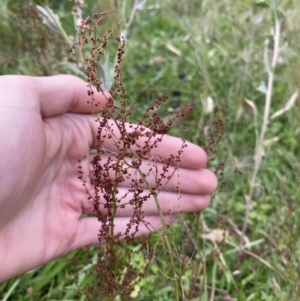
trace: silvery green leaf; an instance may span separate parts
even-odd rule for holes
[[[38,13],[42,19],[44,24],[45,24],[51,28],[57,30],[59,30],[58,26],[61,26],[60,20],[58,15],[53,12],[48,6],[44,7],[37,5],[35,7]]]
[[[101,67],[103,74],[101,74],[104,89],[108,91],[111,87],[113,82],[114,74],[114,70],[112,62],[111,62],[108,54],[105,54],[104,60],[105,58],[105,60]]]
[[[61,62],[55,65],[60,66],[62,66],[63,67],[65,71],[69,71],[73,74],[75,74],[86,80],[89,78],[87,76],[76,64],[68,62]]]
[[[264,81],[262,81],[258,87],[257,86],[256,90],[264,94],[268,93],[267,92],[267,88],[266,85]]]
[[[147,0],[141,0],[143,1],[138,1],[137,6],[136,4],[136,9],[139,10],[140,10],[144,9],[145,3],[146,5]]]

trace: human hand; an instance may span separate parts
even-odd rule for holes
[[[47,77],[5,76],[0,77],[0,143],[1,147],[0,172],[0,281],[4,281],[46,263],[71,251],[98,242],[99,222],[96,217],[82,217],[83,214],[93,214],[93,201],[87,199],[86,189],[78,178],[78,160],[89,154],[89,150],[93,147],[98,125],[91,114],[91,106],[86,102],[91,99],[87,94],[87,83],[75,77],[66,75]],[[160,192],[159,199],[162,210],[167,215],[169,211],[178,212],[199,211],[205,209],[211,200],[209,194],[215,190],[217,183],[215,175],[205,168],[207,158],[205,152],[197,146],[189,143],[181,157],[180,168],[180,177],[181,197],[179,201],[173,185],[168,184],[165,191]],[[178,151],[182,144],[181,139],[165,136],[154,152],[163,157]],[[149,200],[143,207],[146,221],[156,229],[161,228],[161,222],[154,200]],[[116,232],[120,232],[126,227],[131,215],[130,209],[118,211],[115,221]],[[92,171],[88,155],[81,163],[86,179],[87,188],[92,190],[93,184],[89,176]],[[95,93],[100,104],[100,108],[105,106],[106,98],[102,93]],[[145,235],[149,233],[149,228],[141,224],[138,235]]]

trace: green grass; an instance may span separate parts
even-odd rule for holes
[[[245,213],[245,196],[249,193],[251,176],[254,168],[255,140],[255,127],[252,109],[245,99],[255,102],[258,113],[258,125],[262,124],[266,94],[262,88],[268,81],[267,65],[264,56],[265,51],[270,61],[272,56],[272,40],[271,29],[274,25],[272,6],[273,1],[228,0],[224,1],[166,1],[147,0],[143,10],[137,11],[128,33],[127,51],[123,67],[124,86],[130,99],[137,103],[135,109],[138,114],[159,95],[165,92],[170,96],[167,105],[162,109],[169,113],[176,105],[184,106],[195,100],[196,108],[183,122],[186,126],[184,133],[177,128],[173,128],[173,134],[182,136],[201,145],[207,145],[210,133],[219,117],[224,121],[224,128],[221,140],[214,148],[215,158],[211,163],[212,168],[219,162],[225,161],[225,171],[211,205],[203,214],[203,218],[210,229],[227,229],[230,233],[228,241],[218,244],[219,252],[217,256],[210,239],[202,239],[198,254],[203,258],[200,288],[193,300],[298,300],[300,296],[299,278],[300,250],[300,225],[299,221],[300,179],[300,107],[298,98],[292,109],[275,119],[269,124],[264,143],[264,155],[256,181],[246,237],[249,247],[245,253],[238,250]],[[7,0],[0,3],[0,35],[2,41],[0,47],[0,74],[50,75],[60,73],[81,74],[70,62],[66,63],[68,52],[59,34],[40,24],[38,31],[33,20],[27,20],[20,1]],[[75,255],[79,260],[79,274],[84,286],[84,269],[88,268],[85,251],[81,250],[0,285],[0,300],[84,300],[76,291],[72,265],[67,259]],[[281,23],[280,43],[280,53],[275,73],[274,90],[272,96],[271,115],[281,109],[300,85],[299,21],[300,5],[297,0],[277,0],[279,19]],[[173,289],[154,264],[149,268],[154,276],[141,281],[136,300],[173,300]],[[132,10],[132,1],[97,1],[86,0],[84,13],[114,9],[118,12],[109,16],[105,28],[119,20],[127,20]],[[60,18],[67,35],[74,35],[70,1],[52,1],[47,3]],[[213,112],[205,112],[202,105],[209,97],[214,100]],[[162,256],[158,261],[160,269],[167,271],[168,267]],[[42,33],[48,38],[40,40],[38,33]],[[162,57],[164,61],[158,64],[157,57]],[[266,40],[271,41],[265,50]],[[184,285],[189,287],[187,276]]]

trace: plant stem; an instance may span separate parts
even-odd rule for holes
[[[170,259],[172,268],[174,274],[174,278],[172,278],[173,282],[174,282],[175,294],[175,300],[178,301],[180,300],[179,295],[179,283],[178,276],[176,273],[175,263],[174,262],[172,248],[167,236],[167,229],[166,224],[164,219],[164,215],[161,208],[160,204],[158,200],[156,192],[154,191],[153,190],[143,173],[142,173],[140,169],[138,169],[138,171],[140,175],[147,187],[153,194],[152,194],[155,200],[156,205],[159,213],[162,224],[162,234],[163,240],[170,255]]]
[[[247,229],[250,211],[252,207],[252,200],[257,176],[260,168],[263,155],[263,147],[264,139],[266,132],[268,128],[271,104],[272,99],[274,82],[275,70],[277,64],[279,51],[280,39],[280,22],[276,18],[274,29],[274,41],[273,54],[271,66],[270,70],[268,70],[268,84],[265,103],[264,115],[261,129],[259,137],[256,146],[254,160],[254,167],[251,179],[249,195],[246,198],[246,207],[244,221],[242,229],[243,236]]]

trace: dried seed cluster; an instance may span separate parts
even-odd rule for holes
[[[162,158],[155,154],[155,150],[162,141],[164,135],[169,133],[174,121],[185,116],[192,106],[181,110],[171,119],[165,122],[158,112],[159,107],[167,100],[167,95],[162,95],[147,108],[135,125],[130,122],[132,111],[128,104],[121,73],[121,65],[124,57],[126,42],[123,37],[114,35],[120,24],[110,29],[100,38],[96,37],[97,28],[107,12],[91,14],[82,21],[78,31],[79,41],[71,50],[75,54],[78,48],[88,76],[88,94],[91,98],[90,103],[94,109],[100,104],[95,101],[94,86],[98,93],[103,93],[102,83],[97,74],[100,60],[108,44],[109,39],[116,39],[118,44],[116,64],[114,68],[114,82],[110,90],[111,98],[107,99],[106,107],[101,110],[101,114],[95,120],[98,124],[95,149],[95,155],[91,162],[93,169],[93,183],[94,191],[89,191],[83,179],[82,167],[79,160],[78,172],[87,192],[88,198],[93,201],[95,214],[99,220],[98,247],[98,257],[92,272],[95,277],[95,284],[86,288],[88,301],[97,298],[105,298],[112,301],[114,296],[121,295],[125,301],[134,289],[134,285],[140,278],[146,276],[145,271],[155,249],[151,250],[147,238],[135,239],[141,225],[148,227],[149,231],[153,230],[147,222],[143,208],[144,204],[151,199],[157,198],[158,194],[172,177],[180,161],[180,157],[187,146],[183,139],[181,148],[176,155],[171,155],[167,158]],[[130,213],[129,221],[122,232],[115,232],[115,219],[122,212]],[[143,267],[138,268],[131,262],[136,253],[144,255],[144,263]],[[85,47],[91,44],[88,57],[84,59]],[[137,251],[133,251],[132,245],[139,246]],[[160,169],[158,164],[164,164]],[[151,186],[148,179],[152,179]],[[177,188],[179,192],[179,182]]]

